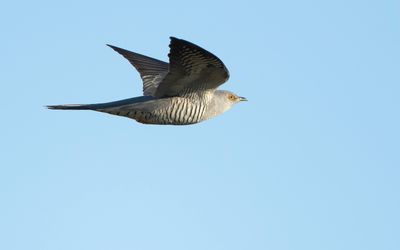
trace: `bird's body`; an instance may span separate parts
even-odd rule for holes
[[[143,82],[143,89],[145,96],[138,97],[107,103],[80,105],[57,105],[47,106],[51,109],[78,110],[92,110],[130,118],[145,124],[185,125],[194,124],[209,119],[226,111],[234,104],[247,99],[236,95],[231,92],[222,90],[215,90],[218,86],[228,79],[229,73],[221,61],[215,56],[196,45],[180,39],[171,38],[170,64],[146,56],[108,45],[129,60],[141,75]]]

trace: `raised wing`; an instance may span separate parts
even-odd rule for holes
[[[114,46],[106,44],[111,48],[123,56],[136,68],[140,75],[143,81],[143,92],[145,96],[155,96],[156,91],[160,83],[168,73],[169,65],[168,63],[146,56],[133,52]]]
[[[229,76],[229,72],[221,60],[213,54],[194,44],[184,40],[171,37],[169,59],[169,71],[165,78],[160,82],[155,93],[155,97],[174,96],[190,91],[212,89],[216,88],[228,80]]]

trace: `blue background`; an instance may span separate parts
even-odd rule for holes
[[[400,249],[400,163],[399,102],[400,64],[400,1],[209,1],[9,1],[0,3],[1,52],[0,61],[1,74],[0,249],[85,249],[203,250],[230,249],[319,249]],[[93,112],[49,111],[42,106],[49,104],[106,102],[141,95],[141,79],[129,63],[104,44],[108,43],[167,61],[169,35],[183,38],[210,50],[223,60],[231,73],[230,81],[221,87],[248,98],[249,102],[239,104],[227,113],[212,120],[191,126],[146,126],[125,118]]]

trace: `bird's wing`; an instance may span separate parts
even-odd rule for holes
[[[229,72],[221,60],[213,54],[194,44],[187,41],[171,37],[169,59],[169,71],[165,78],[160,82],[155,93],[155,97],[174,96],[179,95],[188,91],[192,91],[214,89],[216,88],[228,80],[229,76]]]
[[[133,52],[114,46],[106,44],[111,48],[126,58],[137,70],[140,74],[143,81],[143,92],[145,96],[154,96],[159,84],[168,73],[169,65],[168,63],[146,56]]]

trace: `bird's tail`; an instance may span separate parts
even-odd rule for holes
[[[60,110],[93,110],[93,105],[75,104],[68,104],[64,105],[49,105],[45,106],[49,109]]]
[[[105,103],[89,104],[76,104],[54,105],[49,105],[45,106],[49,109],[58,110],[94,110],[98,111],[101,110],[105,110],[115,108],[122,106],[135,104],[145,102],[151,100],[155,99],[154,98],[150,96],[139,96],[141,97],[136,97],[117,101]]]

